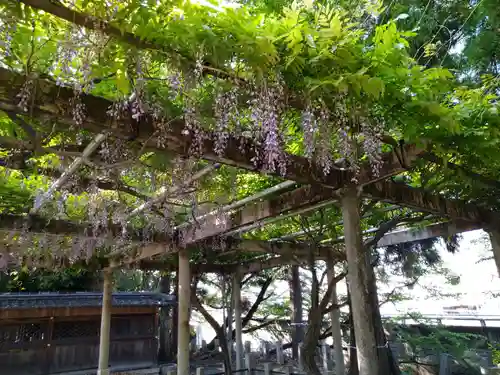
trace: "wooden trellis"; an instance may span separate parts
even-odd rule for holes
[[[483,227],[495,228],[500,214],[459,200],[452,200],[401,184],[388,182],[387,178],[408,170],[421,158],[435,160],[427,148],[411,144],[403,145],[387,140],[392,146],[392,150],[384,155],[381,169],[376,175],[369,165],[363,165],[356,175],[337,166],[325,174],[322,168],[303,157],[285,154],[286,171],[280,176],[288,181],[260,193],[177,225],[169,232],[157,230],[146,236],[132,228],[127,229],[127,241],[102,262],[105,274],[99,369],[101,375],[108,374],[108,357],[111,280],[110,269],[132,263],[138,263],[143,268],[168,268],[166,257],[178,256],[179,294],[179,309],[178,374],[186,374],[189,367],[189,317],[191,274],[205,272],[228,272],[242,275],[285,264],[301,264],[314,249],[316,259],[331,260],[332,255],[339,260],[345,260],[345,254],[336,251],[330,246],[323,246],[312,249],[309,243],[264,242],[238,239],[235,235],[253,229],[260,225],[334,204],[340,199],[345,199],[344,189],[353,189],[353,177],[363,197],[429,213],[456,221],[462,229]],[[153,118],[145,114],[139,121],[131,119],[111,120],[107,113],[113,103],[103,98],[82,93],[79,98],[89,112],[80,127],[97,136],[90,144],[64,151],[74,153],[75,160],[63,173],[45,168],[39,172],[57,179],[28,216],[0,215],[0,229],[66,237],[81,236],[87,240],[116,245],[122,236],[123,226],[111,224],[100,228],[95,228],[86,223],[76,223],[60,220],[49,220],[37,215],[44,202],[50,198],[82,164],[88,162],[98,145],[108,137],[113,137],[126,141],[131,149],[139,153],[146,151],[169,155],[190,156],[190,150],[196,141],[192,135],[184,133],[184,120],[171,120],[167,130],[158,129]],[[25,111],[18,106],[18,95],[28,79],[36,89],[31,92],[29,116],[54,122],[58,131],[67,131],[74,123],[74,118],[68,110],[74,97],[73,90],[40,77],[31,77],[0,67],[0,109],[19,121],[24,121]],[[205,131],[199,157],[210,164],[183,183],[187,186],[216,169],[219,163],[261,173],[270,173],[256,156],[263,151],[248,138],[229,136],[227,147],[220,154],[214,151],[216,135]],[[142,48],[162,50],[166,48],[140,39],[129,33],[123,33],[105,22],[96,20],[54,2],[39,0],[21,0],[24,4],[42,10],[67,21],[92,29],[99,25],[99,30],[128,43]],[[83,187],[95,184],[98,188],[125,192],[147,200],[132,211],[127,218],[140,213],[175,194],[173,190],[161,191],[153,198],[144,197],[130,186],[109,180],[84,177],[80,180]],[[4,137],[0,142],[2,148],[39,155],[53,153],[54,149],[41,147],[36,141],[21,141]],[[190,264],[189,253],[193,249],[203,249],[227,261],[218,263],[216,257],[201,260],[198,264]],[[354,209],[344,212],[344,222],[350,222],[357,230],[354,218],[358,213]],[[241,321],[236,320],[237,344],[241,364]],[[361,239],[348,232],[344,239],[354,247]],[[242,260],[236,256],[242,253],[253,254],[251,258]],[[235,293],[235,306],[241,306],[239,293]],[[221,237],[225,237],[225,245],[215,242]],[[235,255],[235,261],[227,262],[228,255]],[[217,74],[205,67],[204,74]],[[384,244],[395,241],[386,236]],[[347,197],[353,202],[358,198],[353,195]],[[440,233],[447,233],[442,227]]]

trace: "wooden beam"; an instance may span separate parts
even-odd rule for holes
[[[500,213],[489,211],[481,208],[475,205],[461,200],[449,199],[441,195],[430,193],[421,189],[413,188],[403,184],[395,183],[391,181],[380,181],[363,188],[363,196],[373,199],[410,208],[420,211],[427,212],[457,220],[461,220],[476,223],[481,223],[487,225],[500,222]]]
[[[102,227],[95,230],[91,224],[81,224],[63,220],[52,219],[48,220],[38,215],[24,215],[26,216],[7,214],[0,214],[0,229],[12,231],[26,231],[37,234],[43,234],[48,233],[56,235],[80,236],[90,238],[102,238],[107,242],[114,243],[122,236],[122,226],[110,223],[106,228]],[[127,235],[131,242],[141,243],[148,242],[155,242],[164,246],[173,242],[170,236],[163,233],[153,232],[152,235],[145,238],[141,231],[132,228],[128,228]]]
[[[191,134],[184,134],[184,120],[174,120],[169,123],[169,130],[160,135],[168,141],[161,145],[157,141],[160,134],[152,117],[142,116],[140,122],[130,119],[117,122],[108,116],[107,111],[112,106],[112,102],[97,96],[83,94],[79,97],[86,110],[86,117],[81,128],[94,133],[111,132],[114,136],[129,140],[131,136],[136,137],[136,141],[145,143],[153,149],[162,152],[168,151],[182,155],[189,155],[192,144],[196,141]],[[37,78],[34,82],[34,87],[32,91],[30,113],[41,118],[48,118],[66,126],[75,124],[70,110],[74,93],[72,89],[58,86],[53,82]],[[264,165],[257,156],[265,154],[262,146],[257,147],[249,138],[229,136],[227,146],[220,157],[214,150],[216,135],[206,132],[201,149],[201,155],[204,159],[254,171],[267,172]],[[320,184],[335,189],[341,188],[352,180],[354,174],[343,170],[333,169],[326,176],[321,167],[305,158],[295,155],[285,154],[286,168],[285,178],[302,183],[311,184]],[[364,169],[358,178],[361,185],[393,175],[405,170],[409,164],[425,151],[413,145],[406,145],[401,150],[395,149],[384,156],[384,163],[379,176],[374,176],[370,168]],[[18,95],[26,81],[27,77],[4,68],[0,68],[0,109],[13,113],[25,114],[18,104]]]
[[[243,207],[233,212],[228,212],[222,215],[214,214],[203,218],[200,222],[191,224],[188,228],[182,229],[180,233],[183,240],[186,245],[234,230],[244,226],[270,218],[282,215],[308,207],[316,204],[323,200],[326,193],[333,195],[330,189],[318,185],[314,186],[308,186],[301,188],[275,196],[271,196],[267,200],[257,201]]]
[[[481,225],[469,222],[445,222],[430,225],[422,228],[414,228],[388,233],[381,238],[376,247],[382,247],[424,240],[437,237],[450,237],[450,236],[474,230],[481,229]]]
[[[285,265],[301,265],[308,264],[310,257],[310,253],[305,251],[306,247],[310,249],[308,245],[304,244],[298,247],[294,244],[285,244],[279,249],[267,250],[261,247],[261,243],[257,245],[263,254],[275,254],[275,257],[258,257],[246,262],[229,263],[223,264],[211,263],[191,264],[191,274],[214,273],[219,273],[232,274],[236,268],[241,269],[242,275],[252,273]],[[177,265],[160,260],[143,259],[139,263],[139,267],[144,270],[170,270],[175,271]],[[314,254],[316,260],[325,260],[331,255],[335,261],[345,261],[345,254],[341,251],[326,247],[323,247]],[[244,242],[251,246],[254,241],[249,240]]]
[[[241,253],[272,254],[283,256],[303,258],[310,256],[311,248],[310,244],[305,242],[287,243],[269,242],[261,240],[252,240],[229,238],[226,242],[226,244],[221,247],[220,241],[206,241],[200,244],[190,246],[191,251],[195,251],[204,248],[206,253],[215,257],[219,257]],[[179,250],[174,247],[165,248],[164,244],[149,244],[134,251],[136,255],[122,259],[120,265],[135,263],[139,262],[146,269],[165,269],[166,263],[162,259],[157,260],[145,261],[159,255],[168,255],[176,253]],[[332,253],[337,258],[342,258],[342,253],[329,246],[316,246],[314,256],[321,259],[326,258],[328,254]],[[218,265],[214,263],[212,270],[218,270],[226,265]],[[229,267],[237,266],[230,263]],[[193,265],[195,270],[199,265]],[[203,269],[208,269],[208,266]]]

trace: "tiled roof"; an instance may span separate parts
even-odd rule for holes
[[[75,293],[0,293],[0,309],[37,308],[78,307],[98,307],[102,305],[102,293],[86,292],[77,292]],[[175,297],[171,295],[147,292],[119,292],[113,294],[112,306],[165,306],[175,303]]]

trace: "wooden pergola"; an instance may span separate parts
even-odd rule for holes
[[[242,368],[243,352],[239,280],[243,275],[282,265],[299,265],[305,263],[312,248],[306,241],[281,239],[262,241],[242,239],[238,235],[268,223],[292,216],[307,213],[332,204],[341,204],[347,190],[357,189],[364,198],[435,215],[444,219],[442,223],[416,231],[408,230],[387,234],[377,242],[382,246],[453,234],[482,227],[492,233],[495,258],[500,269],[500,236],[496,230],[500,214],[472,204],[393,182],[389,178],[411,169],[417,161],[423,159],[436,161],[429,147],[388,141],[392,146],[391,151],[385,154],[380,172],[376,176],[369,165],[362,165],[353,185],[353,172],[334,167],[326,174],[319,166],[300,156],[286,154],[286,172],[281,177],[286,181],[258,193],[176,225],[168,231],[158,229],[146,238],[141,232],[131,227],[127,229],[127,242],[122,244],[123,225],[113,224],[97,228],[87,223],[77,223],[45,217],[39,214],[43,201],[26,215],[0,214],[1,230],[80,238],[91,243],[96,241],[115,249],[103,259],[104,276],[99,368],[99,375],[109,375],[108,356],[112,282],[111,269],[136,263],[143,269],[164,269],[175,267],[179,279],[178,320],[178,374],[189,374],[189,309],[191,302],[191,278],[193,274],[209,272],[231,273],[235,275],[234,289],[237,368]],[[110,138],[121,139],[134,151],[190,157],[190,149],[196,141],[191,134],[184,134],[184,120],[172,120],[168,129],[160,135],[151,116],[145,115],[138,121],[131,119],[110,122],[107,112],[112,103],[100,97],[82,94],[80,98],[82,104],[89,110],[80,128],[95,135],[94,140],[86,145],[60,150],[40,146],[35,139],[26,141],[0,136],[0,149],[15,150],[26,156],[50,154],[58,151],[71,152],[74,162],[63,172],[42,167],[38,172],[54,179],[46,199],[63,186],[79,167],[95,157],[95,151],[101,143]],[[189,186],[199,179],[210,175],[222,164],[250,171],[269,174],[262,164],[253,161],[260,150],[249,138],[229,136],[228,144],[221,154],[214,152],[215,134],[205,132],[199,158],[209,165],[197,170],[184,185]],[[31,77],[34,87],[30,105],[29,117],[51,122],[60,131],[65,131],[75,123],[69,110],[74,94],[72,89],[59,86],[45,78]],[[18,105],[17,96],[27,79],[23,74],[0,67],[0,110],[8,114],[15,121],[23,121],[27,114]],[[93,29],[96,25],[84,15],[49,1],[22,0],[23,3],[84,27]],[[138,196],[134,188],[109,179],[86,176],[78,181],[83,188],[93,184],[102,190],[112,190]],[[102,31],[129,43],[151,49],[161,48],[102,23]],[[177,192],[166,189],[151,198],[140,196],[144,203],[134,208],[130,216],[136,215],[164,201]],[[316,260],[345,260],[347,255],[326,244],[314,249]],[[203,249],[211,257],[196,264],[190,264],[190,251]],[[344,219],[344,225],[359,226],[359,220],[353,212],[346,212],[349,223]],[[348,253],[349,273],[364,272],[351,262]],[[347,248],[356,240],[346,229],[345,240]],[[23,244],[7,243],[11,252]],[[357,282],[351,282],[352,294],[356,294]],[[9,165],[8,168],[24,170],[25,166]],[[176,264],[169,262],[173,257],[177,258]],[[238,254],[251,254],[243,259]],[[225,238],[224,245],[218,240]],[[217,263],[217,258],[226,260]]]

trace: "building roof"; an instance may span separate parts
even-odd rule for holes
[[[80,307],[98,307],[102,305],[102,293],[92,292],[58,293],[56,292],[44,293],[0,293],[0,309],[41,308]],[[117,307],[140,306],[163,306],[175,304],[175,296],[165,294],[148,292],[118,292],[113,294],[112,305]]]

